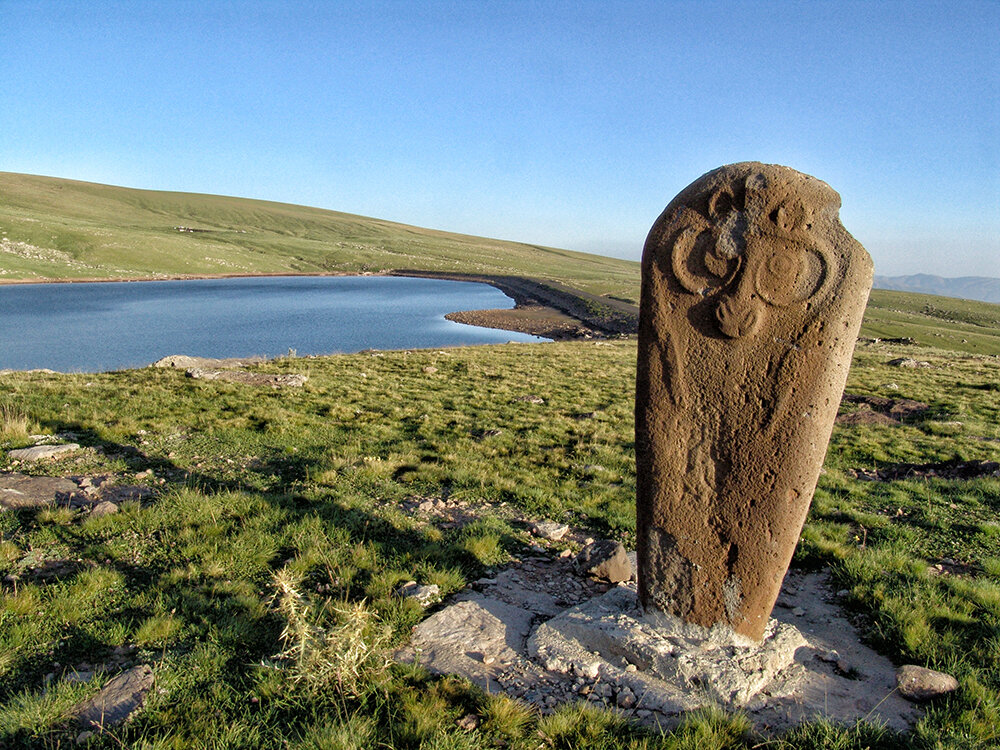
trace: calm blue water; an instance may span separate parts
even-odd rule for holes
[[[172,353],[207,357],[276,356],[294,349],[300,355],[383,349],[422,348],[515,341],[542,341],[536,336],[459,324],[443,319],[451,311],[513,307],[513,301],[486,284],[411,278],[381,277],[279,277],[184,281],[0,285],[0,369],[48,368],[59,371],[94,372],[144,366]]]

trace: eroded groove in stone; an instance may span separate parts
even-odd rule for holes
[[[636,423],[639,590],[642,603],[707,628],[720,623],[756,640],[761,638],[808,510],[839,404],[872,279],[872,262],[865,249],[840,225],[840,196],[824,182],[786,167],[749,162],[722,167],[699,178],[672,201],[651,229],[644,251],[637,380]]]

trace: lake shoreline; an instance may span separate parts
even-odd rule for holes
[[[622,336],[634,332],[637,310],[626,303],[607,300],[552,283],[545,283],[521,277],[471,274],[414,270],[397,270],[384,272],[297,272],[205,274],[169,274],[149,276],[55,279],[0,279],[0,285],[107,283],[164,281],[188,281],[242,278],[319,277],[414,277],[488,284],[515,301],[514,309],[454,311],[444,317],[454,322],[486,328],[524,333],[556,340],[581,340]]]

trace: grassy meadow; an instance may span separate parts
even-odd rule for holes
[[[956,674],[961,690],[930,709],[910,737],[869,726],[839,727],[822,721],[779,736],[759,736],[740,715],[700,712],[673,733],[653,733],[607,711],[569,705],[548,717],[452,678],[436,678],[387,657],[426,613],[392,593],[403,582],[437,583],[445,595],[520,556],[532,543],[525,521],[545,518],[563,521],[594,535],[634,541],[633,389],[634,340],[391,352],[275,360],[257,369],[308,374],[302,389],[274,390],[188,379],[178,371],[151,368],[101,374],[7,373],[0,381],[0,447],[30,445],[30,434],[74,434],[85,450],[58,462],[16,469],[45,474],[109,474],[156,489],[153,501],[126,503],[117,514],[97,518],[62,507],[0,513],[0,744],[11,747],[69,747],[78,733],[66,712],[102,682],[74,683],[69,675],[78,664],[97,665],[124,651],[132,662],[152,664],[158,682],[143,711],[115,731],[91,739],[88,747],[345,748],[628,748],[991,747],[1000,739],[1000,479],[860,481],[852,470],[945,460],[996,460],[1000,449],[1000,362],[997,358],[883,343],[858,346],[848,392],[924,401],[931,409],[900,425],[838,426],[794,565],[829,567],[866,639],[896,662],[924,664]],[[437,498],[463,504],[472,521],[456,527],[406,510],[414,500]],[[928,368],[896,368],[885,362],[915,349]],[[475,729],[457,722],[470,714],[478,716]],[[59,575],[43,577],[45,566],[61,566]],[[0,450],[0,470],[11,466]]]
[[[645,730],[624,716],[577,704],[543,717],[522,704],[392,661],[390,654],[427,612],[394,594],[402,582],[435,583],[445,596],[523,555],[535,543],[526,522],[552,518],[590,534],[634,543],[634,339],[276,359],[254,369],[308,374],[304,388],[276,390],[186,378],[183,372],[154,368],[97,374],[0,373],[0,471],[69,476],[101,476],[154,489],[152,499],[125,502],[118,513],[99,517],[64,506],[0,512],[0,747],[77,747],[71,709],[109,678],[80,682],[73,674],[109,665],[152,664],[157,685],[133,720],[87,743],[92,748],[513,748],[670,748],[986,748],[1000,745],[1000,478],[863,480],[897,464],[999,460],[1000,443],[1000,306],[906,293],[874,291],[847,387],[852,394],[921,401],[930,408],[897,424],[837,425],[794,566],[829,569],[865,639],[897,663],[915,663],[950,672],[961,682],[958,693],[932,706],[912,733],[902,738],[876,726],[814,723],[782,735],[760,735],[742,715],[700,711],[671,733]],[[371,273],[402,269],[525,276],[635,303],[638,295],[638,263],[442,232],[323,210],[225,197],[152,192],[0,172],[0,280],[164,277],[245,273]],[[84,449],[54,462],[14,466],[7,451],[35,443],[37,434],[76,440]],[[467,522],[453,524],[411,509],[428,498],[459,506]],[[895,357],[912,357],[930,366],[904,369],[886,364]]]

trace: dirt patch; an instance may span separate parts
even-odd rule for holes
[[[409,276],[485,283],[497,288],[516,301],[514,310],[469,311],[449,314],[447,318],[460,322],[560,339],[607,337],[634,334],[638,327],[638,307],[622,300],[590,294],[558,283],[511,276],[500,276],[408,270],[397,270],[390,275]]]
[[[922,479],[935,478],[953,480],[966,480],[987,477],[1000,477],[1000,462],[974,460],[970,461],[951,460],[951,461],[927,463],[923,464],[901,463],[891,464],[875,470],[861,469],[847,469],[846,474],[863,481],[891,481],[907,479]]]
[[[483,327],[520,332],[557,340],[567,340],[598,337],[601,335],[579,321],[552,308],[539,305],[530,304],[509,309],[463,311],[446,314],[445,318],[455,322]]]
[[[930,408],[928,404],[909,399],[895,399],[886,397],[849,394],[843,394],[842,405],[854,405],[856,409],[837,416],[836,423],[843,425],[897,425],[914,419],[925,413]]]

